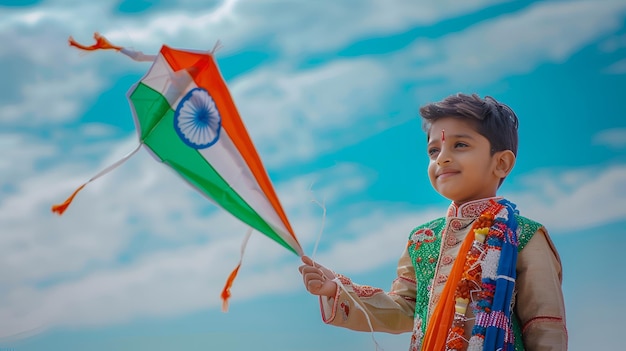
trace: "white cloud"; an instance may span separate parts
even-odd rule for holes
[[[395,89],[386,69],[373,61],[366,59],[358,59],[335,62],[318,68],[305,71],[281,71],[277,68],[256,71],[232,83],[233,96],[255,143],[262,146],[264,161],[271,165],[282,163],[292,160],[304,161],[314,156],[343,146],[397,122],[385,114],[383,106]]]
[[[359,216],[352,217],[347,223],[346,227],[336,230],[330,249],[320,253],[315,260],[333,270],[345,274],[363,273],[398,260],[407,241],[410,231],[418,225],[439,217],[445,214],[445,209],[432,209],[417,211],[412,211],[401,206],[393,206],[373,203],[366,207],[359,206]],[[357,259],[360,257],[367,257],[367,260]]]
[[[76,187],[132,149],[136,143],[135,136],[117,146],[108,143],[110,155],[102,160],[102,146],[86,151],[79,146],[74,150],[68,150],[62,161],[58,155],[55,163],[35,169],[35,163],[60,151],[52,145],[34,139],[27,143],[24,138],[1,138],[4,142],[14,140],[16,150],[2,167],[3,173],[9,175],[3,186],[7,189],[0,200],[1,261],[17,269],[0,273],[0,282],[39,281],[43,279],[54,279],[83,274],[93,268],[115,265],[122,254],[133,255],[132,241],[141,239],[141,235],[158,238],[159,245],[181,245],[204,240],[219,232],[216,228],[230,229],[225,223],[208,228],[203,216],[215,212],[213,206],[189,187],[164,165],[158,163],[143,150],[117,169],[87,186],[77,197],[61,219],[50,213],[50,205],[63,201]],[[227,223],[234,220],[218,214],[214,220]]]
[[[600,43],[599,48],[605,52],[611,53],[626,47],[626,34],[622,34],[620,35],[616,35],[612,36]]]
[[[545,225],[549,230],[559,233],[566,233],[570,230],[582,230],[586,228],[591,228],[626,219],[626,166],[622,164],[617,165],[595,166],[586,168],[561,171],[551,170],[540,171],[527,175],[522,178],[525,188],[523,192],[514,192],[508,197],[518,204],[522,215],[538,221]]]
[[[290,2],[281,1],[265,2],[228,0],[212,6],[180,6],[151,12],[149,16],[117,16],[109,3],[70,1],[46,2],[34,8],[13,8],[0,14],[1,41],[5,44],[0,49],[0,68],[3,78],[11,82],[9,94],[1,94],[0,121],[14,125],[37,125],[63,122],[76,119],[85,101],[91,101],[109,81],[108,75],[126,70],[142,70],[126,59],[117,57],[122,55],[97,53],[84,60],[78,60],[78,51],[67,46],[66,41],[69,34],[89,45],[92,31],[100,31],[117,44],[152,53],[163,43],[173,46],[210,49],[218,39],[222,41],[225,53],[234,53],[259,42],[267,42],[267,52],[277,51],[285,55],[302,57],[317,52],[325,52],[343,47],[352,41],[366,36],[400,32],[420,23],[431,23],[439,19],[477,9],[502,0],[481,0],[446,6],[447,2],[426,2],[418,6],[411,1],[399,0],[392,3],[379,1],[359,2],[357,6],[348,2],[303,2],[295,6]]]
[[[604,130],[594,135],[593,139],[593,143],[597,145],[603,145],[613,149],[622,149],[626,147],[626,128],[616,128]],[[626,63],[626,59],[624,62]]]
[[[605,73],[610,74],[626,74],[626,59],[622,59],[622,60],[617,61],[612,64],[606,68]]]
[[[82,125],[77,133],[78,134],[88,138],[110,138],[114,136],[117,130],[112,126],[107,124],[99,123],[90,123],[88,124]]]
[[[293,72],[284,66],[275,65],[239,78],[232,84],[234,96],[255,140],[263,147],[264,160],[272,165],[283,164],[292,160],[306,160],[316,155],[347,145],[374,132],[385,129],[398,122],[388,118],[383,107],[388,105],[389,99],[409,99],[407,92],[399,92],[400,82],[425,82],[419,93],[421,100],[433,95],[438,87],[447,92],[453,87],[491,82],[503,76],[528,72],[544,62],[561,62],[585,45],[618,27],[626,6],[624,2],[612,1],[601,7],[592,2],[541,2],[511,15],[502,16],[473,26],[459,34],[452,34],[433,42],[419,41],[408,50],[403,50],[384,57],[369,57],[337,61],[306,71]]]
[[[83,103],[80,99],[81,94],[98,91],[102,85],[92,71],[84,71],[82,72],[67,72],[67,74],[47,79],[37,79],[23,84],[20,89],[21,101],[10,102],[0,107],[1,122],[8,124],[34,126],[70,120],[74,119]]]
[[[26,174],[34,173],[36,164],[45,158],[56,155],[58,151],[57,147],[44,142],[40,140],[34,140],[23,134],[0,133],[0,149],[7,150],[0,158],[0,173],[3,175],[0,184],[6,185],[11,181],[17,180]],[[0,197],[0,203],[3,201]]]
[[[330,1],[300,2],[296,4],[292,1],[275,0],[262,2],[254,1],[224,1],[218,6],[211,6],[207,8],[196,8],[191,4],[161,11],[153,12],[150,17],[139,21],[134,17],[107,31],[111,38],[122,40],[130,36],[133,41],[152,44],[156,46],[163,42],[180,45],[199,44],[210,39],[211,43],[218,39],[225,43],[225,50],[236,50],[254,42],[267,42],[268,49],[276,49],[289,56],[305,56],[312,53],[329,51],[338,49],[353,41],[372,35],[385,35],[404,31],[416,25],[433,23],[441,19],[470,12],[504,0],[483,0],[459,3],[452,1],[429,1],[418,4],[409,0],[379,1],[348,1],[338,2]]]
[[[445,86],[463,86],[467,84],[482,84],[491,82],[505,75],[523,74],[531,71],[540,64],[547,62],[560,63],[589,43],[619,28],[626,10],[626,3],[622,1],[603,1],[600,7],[596,1],[555,1],[536,3],[523,10],[480,23],[457,34],[452,34],[436,41],[420,40],[413,45],[413,63],[417,79],[446,79]]]
[[[289,1],[279,0],[269,4],[251,1],[238,3],[239,14],[259,26],[248,32],[277,33],[271,41],[279,47],[286,55],[301,55],[338,49],[353,41],[372,35],[386,35],[404,31],[420,24],[431,24],[441,19],[463,14],[502,1],[498,0],[473,1],[469,2],[439,1],[429,1],[417,3],[410,0],[384,1],[345,1],[341,2],[331,1],[302,2],[296,5]],[[270,10],[272,18],[280,18],[280,21],[267,21],[257,14]]]
[[[408,0],[341,2],[326,1],[294,3],[290,1],[278,0],[261,2],[251,1],[224,0],[207,5],[181,1],[173,7],[157,6],[147,15],[117,16],[109,3],[88,3],[77,1],[62,1],[48,2],[34,8],[21,8],[3,12],[1,29],[37,30],[47,25],[84,38],[96,29],[114,40],[132,41],[123,45],[154,48],[165,42],[174,45],[207,43],[212,45],[218,38],[227,43],[225,50],[236,50],[262,37],[286,53],[307,53],[332,50],[344,46],[354,40],[374,34],[400,32],[418,24],[434,23],[438,20],[470,12],[505,0],[486,0],[468,1],[461,4],[451,1],[429,1],[418,4]]]
[[[619,2],[607,2],[607,6],[597,6],[590,2],[540,3],[513,15],[475,25],[461,34],[450,35],[432,43],[419,42],[409,49],[384,57],[345,59],[302,71],[293,70],[286,58],[229,82],[243,117],[268,164],[275,165],[294,160],[306,161],[315,155],[347,145],[399,122],[388,117],[384,107],[389,98],[400,99],[410,93],[400,91],[401,82],[435,76],[447,77],[453,85],[489,81],[506,74],[525,72],[545,60],[559,61],[589,41],[614,27],[624,6]],[[400,1],[395,7],[375,1],[355,8],[346,5],[332,4],[328,16],[309,16],[325,7],[315,4],[293,8],[283,3],[264,4],[262,9],[255,3],[229,1],[190,15],[179,9],[149,16],[115,17],[109,12],[104,16],[95,16],[104,9],[94,3],[76,4],[75,11],[82,13],[75,21],[68,21],[68,12],[63,1],[45,8],[49,10],[34,16],[28,12],[10,14],[11,29],[6,35],[7,43],[0,55],[18,55],[32,66],[49,73],[26,75],[13,73],[16,87],[11,94],[15,95],[0,107],[0,116],[6,124],[34,126],[76,119],[86,102],[91,103],[109,79],[104,75],[123,70],[143,70],[142,66],[113,53],[99,53],[80,58],[77,52],[64,44],[69,32],[90,41],[91,29],[86,37],[85,28],[106,18],[103,32],[116,41],[151,52],[163,42],[173,45],[190,45],[195,48],[214,33],[226,33],[234,38],[221,38],[227,47],[237,50],[261,35],[281,34],[274,40],[285,41],[280,47],[303,55],[318,50],[327,50],[373,32],[384,33],[477,9],[498,1],[479,1],[449,8],[435,1],[418,7]],[[272,12],[293,11],[293,16],[281,16],[279,21],[255,20],[261,10],[275,8]],[[303,17],[329,21],[328,25],[292,26],[292,21],[300,21]],[[338,21],[344,13],[358,11],[353,20]],[[18,40],[8,40],[23,31],[29,33]],[[319,35],[307,31],[328,31]],[[256,33],[251,39],[246,39],[248,33]],[[217,37],[206,44],[211,47]],[[431,95],[434,88],[427,84]]]
[[[76,51],[67,47],[67,34],[61,29],[46,22],[35,29],[20,30],[14,27],[0,33],[0,39],[3,43],[0,53],[0,70],[4,80],[0,90],[0,124],[11,126],[26,126],[33,127],[46,126],[75,119],[87,99],[100,90],[106,80],[107,69],[97,73],[97,67],[92,66],[93,62],[81,58]]]

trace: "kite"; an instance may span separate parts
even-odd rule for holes
[[[217,46],[211,51],[197,51],[176,49],[163,45],[157,55],[148,55],[112,44],[104,37],[95,32],[96,44],[89,46],[81,45],[70,36],[69,44],[83,50],[116,50],[137,61],[152,61],[152,66],[139,82],[132,86],[127,95],[131,108],[139,141],[137,148],[120,160],[102,171],[77,188],[65,202],[52,207],[52,211],[60,215],[65,211],[75,197],[87,184],[112,170],[128,159],[143,146],[151,153],[154,158],[175,170],[181,178],[211,201],[254,229],[262,233],[299,256],[303,256],[303,251],[286,216],[265,169],[241,119],[215,61],[213,55]],[[241,265],[241,260],[229,277],[222,293],[223,311],[227,310],[232,283]],[[242,245],[242,253],[249,236],[251,230]]]

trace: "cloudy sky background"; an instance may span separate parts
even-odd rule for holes
[[[60,219],[49,208],[67,197],[74,188],[138,145],[125,93],[150,67],[111,51],[83,54],[67,45],[68,35],[89,45],[96,30],[117,44],[153,55],[163,43],[177,48],[210,49],[220,40],[217,62],[306,254],[312,255],[319,232],[323,231],[315,259],[361,283],[388,288],[410,229],[445,212],[448,202],[431,189],[426,174],[425,138],[417,116],[419,106],[457,92],[488,94],[510,105],[520,117],[520,148],[516,167],[500,192],[518,204],[523,214],[546,224],[561,254],[571,350],[621,349],[618,335],[626,308],[620,303],[626,290],[623,278],[626,216],[626,2],[622,0],[554,1],[452,0],[252,1],[162,1],[0,0],[0,145],[4,151],[0,157],[0,346],[17,350],[243,350],[252,348],[282,350],[375,350],[371,335],[330,327],[321,322],[317,300],[303,289],[298,271],[299,258],[257,232],[250,241],[227,314],[221,313],[219,295],[225,279],[235,266],[246,227],[211,204],[143,150],[118,169],[88,186]],[[410,335],[376,334],[375,338],[386,351],[407,348]]]

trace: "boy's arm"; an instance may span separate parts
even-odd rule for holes
[[[413,325],[416,293],[415,272],[408,252],[406,249],[399,261],[397,271],[397,277],[392,284],[390,292],[386,293],[381,289],[358,285],[353,283],[346,277],[338,275],[338,279],[345,288],[338,286],[334,297],[319,296],[323,321],[328,324],[359,331],[371,331],[368,319],[362,309],[366,310],[374,331],[393,333],[400,333],[412,331]]]
[[[544,227],[540,228],[533,236],[528,243],[519,253],[517,266],[518,274],[516,285],[517,289],[516,310],[522,326],[524,346],[527,351],[562,350],[567,350],[567,335],[564,302],[561,285],[562,275],[560,258]]]

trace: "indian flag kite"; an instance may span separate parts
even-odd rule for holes
[[[52,207],[52,211],[62,214],[76,195],[87,184],[105,174],[128,159],[144,145],[157,160],[173,168],[183,179],[213,202],[256,230],[264,234],[299,256],[303,256],[303,251],[284,212],[270,180],[240,117],[226,85],[213,58],[213,52],[174,49],[164,45],[157,55],[148,55],[111,44],[106,38],[95,32],[96,43],[91,46],[80,45],[70,37],[69,44],[84,50],[111,49],[119,51],[137,61],[153,61],[152,66],[143,78],[131,88],[127,95],[131,106],[140,143],[136,149],[119,161],[102,171],[82,185],[63,203]],[[225,311],[231,287],[242,260],[231,274],[222,293]]]

